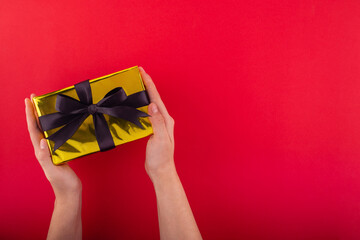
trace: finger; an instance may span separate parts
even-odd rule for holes
[[[40,140],[43,136],[37,125],[36,120],[34,113],[32,104],[30,100],[31,99],[26,98],[25,100],[26,110],[25,108],[27,125],[31,140],[35,150],[39,149],[38,148],[38,145]]]
[[[145,86],[150,98],[150,101],[156,103],[159,109],[165,120],[168,133],[172,141],[174,141],[174,120],[169,114],[156,88],[156,87],[151,78],[145,71],[142,67],[139,67],[139,68],[142,78],[144,81]]]
[[[169,136],[166,127],[164,118],[155,103],[151,103],[149,106],[149,113],[152,115],[149,118],[152,125],[155,139],[156,138],[164,139],[169,138]]]
[[[159,94],[155,85],[151,78],[145,71],[142,67],[139,67],[140,72],[145,85],[147,91],[149,95],[150,99],[151,102],[155,102],[157,105],[160,111],[163,115],[169,115],[167,110],[164,104],[161,99],[160,94]]]
[[[37,157],[38,161],[45,172],[47,171],[54,166],[51,160],[51,156],[47,142],[47,140],[43,138],[42,138],[38,144],[39,144],[39,148],[37,153]]]

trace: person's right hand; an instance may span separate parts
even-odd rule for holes
[[[149,139],[147,145],[145,167],[147,173],[153,182],[165,175],[176,174],[176,171],[174,161],[174,119],[169,114],[150,76],[146,73],[142,67],[139,67],[140,72],[151,102],[148,108],[149,118],[153,128],[153,135]]]
[[[145,168],[154,185],[157,202],[160,235],[160,239],[202,239],[201,234],[198,228],[185,193],[175,167],[174,160],[174,120],[169,114],[150,76],[140,67],[139,67],[142,78],[151,101],[148,111],[151,116],[149,118],[153,128],[153,134],[150,138],[147,145],[146,154]]]

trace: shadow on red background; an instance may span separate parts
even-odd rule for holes
[[[238,1],[120,1],[14,1],[1,2],[0,9],[1,143],[0,148],[0,239],[41,239],[46,237],[54,200],[52,190],[35,158],[25,125],[24,98],[33,93],[42,94],[136,65],[142,65],[153,78],[171,115],[176,119],[176,165],[204,239],[360,239],[360,173],[360,80],[360,1],[355,1]],[[83,182],[83,239],[159,239],[155,195],[144,169],[146,138],[116,148],[108,152],[86,156],[70,163]]]

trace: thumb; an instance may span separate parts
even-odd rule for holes
[[[40,146],[38,149],[37,158],[40,164],[44,170],[54,164],[52,163],[49,148],[46,139],[42,138],[40,141]]]
[[[167,132],[166,129],[165,122],[164,118],[160,112],[156,104],[155,103],[151,103],[149,106],[148,110],[150,115],[149,119],[152,125],[153,130],[154,134],[155,137],[159,137],[161,138],[166,137]]]

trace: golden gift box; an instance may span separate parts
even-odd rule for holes
[[[57,165],[85,155],[100,151],[105,151],[121,144],[142,138],[152,134],[152,128],[148,118],[147,111],[149,100],[137,66],[94,79],[88,80],[60,90],[39,96],[34,97],[33,100],[40,124],[44,132],[51,154],[53,163]]]

